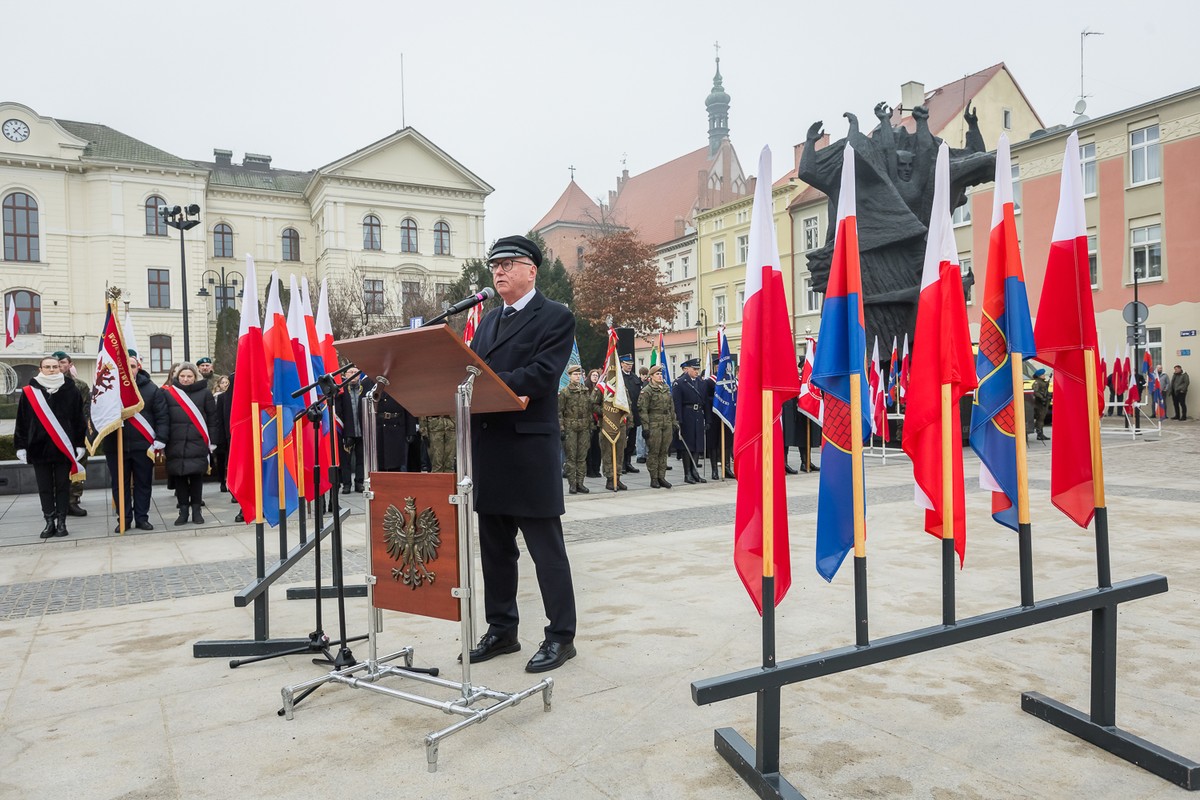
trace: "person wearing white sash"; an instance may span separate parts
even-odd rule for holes
[[[198,379],[199,372],[193,364],[185,362],[180,366],[173,382],[164,390],[167,400],[169,427],[165,453],[167,473],[173,478],[179,513],[174,525],[182,525],[190,521],[196,524],[203,524],[202,507],[202,490],[204,478],[209,469],[210,456],[220,438],[220,422],[215,402],[206,382]]]
[[[18,460],[34,468],[45,524],[40,538],[63,537],[68,535],[66,520],[70,498],[69,486],[72,479],[83,480],[83,468],[85,425],[82,402],[74,382],[66,380],[56,357],[47,356],[40,361],[39,372],[23,390],[19,400],[14,433],[14,444]]]

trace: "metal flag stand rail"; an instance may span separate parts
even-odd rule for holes
[[[332,671],[318,678],[282,688],[283,712],[287,719],[293,719],[297,695],[304,695],[329,682],[372,691],[463,717],[455,723],[424,736],[428,771],[436,772],[439,746],[442,740],[474,724],[479,723],[539,692],[543,694],[543,711],[551,711],[553,678],[546,678],[529,688],[513,693],[494,690],[471,682],[469,652],[475,639],[473,612],[474,577],[471,545],[473,529],[470,429],[470,407],[475,378],[482,372],[476,367],[467,365],[468,376],[457,388],[456,399],[457,493],[450,496],[449,503],[457,507],[459,586],[451,592],[459,600],[461,627],[461,681],[438,678],[435,670],[413,672],[413,647],[407,647],[379,657],[377,637],[382,628],[382,609],[375,606],[376,575],[367,575],[368,639],[369,652],[367,661]],[[380,685],[379,681],[390,675],[457,691],[458,698],[444,701]],[[365,456],[368,467],[375,465],[377,448],[373,389],[363,402]],[[364,493],[367,503],[368,564],[371,563],[371,501],[370,473],[368,469]],[[376,376],[377,385],[388,385],[386,376]],[[397,659],[403,659],[403,666],[392,665]]]

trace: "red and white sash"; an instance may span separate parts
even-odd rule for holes
[[[192,423],[201,434],[206,446],[211,446],[208,429],[205,421],[187,393],[180,391],[176,386],[170,386],[165,389],[179,404]]]
[[[151,445],[155,442],[156,434],[153,427],[141,412],[128,419],[134,429],[138,431],[147,441]]]
[[[85,468],[75,455],[75,450],[60,422],[50,408],[44,394],[28,384],[23,390],[35,413],[57,448],[65,455],[70,462],[70,480],[84,480],[86,474]]]

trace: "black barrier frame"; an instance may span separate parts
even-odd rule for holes
[[[265,563],[265,538],[264,523],[256,523],[256,578],[234,596],[234,606],[240,608],[253,604],[254,636],[253,640],[213,640],[196,642],[193,646],[193,657],[198,658],[263,656],[280,654],[308,647],[311,638],[271,639],[269,635],[269,587],[319,544],[333,529],[335,521],[332,517],[312,538],[305,538],[289,551],[281,553],[280,559],[267,571]],[[349,508],[340,510],[341,521],[347,519],[350,513]]]
[[[972,617],[950,624],[939,625],[882,638],[871,643],[829,650],[782,662],[772,668],[754,668],[691,683],[692,700],[699,706],[750,694],[759,695],[755,748],[730,726],[714,731],[714,747],[760,797],[803,800],[803,796],[780,774],[778,760],[780,732],[778,702],[780,687],[1089,612],[1092,616],[1091,705],[1090,715],[1035,692],[1023,692],[1021,709],[1188,790],[1200,789],[1200,764],[1118,728],[1115,719],[1117,605],[1168,591],[1167,578],[1154,574]]]

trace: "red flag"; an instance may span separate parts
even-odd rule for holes
[[[463,337],[463,342],[469,346],[475,336],[480,320],[481,313],[480,310],[481,306],[478,304],[469,309],[464,329]]]
[[[327,372],[324,368],[324,359],[321,351],[322,343],[321,337],[318,333],[312,305],[307,276],[303,276],[300,285],[308,354],[311,372],[310,380],[315,381]],[[328,414],[324,411],[320,426],[320,440],[318,452],[314,454],[313,460],[322,463],[328,463],[329,449],[328,437],[330,428]],[[324,494],[332,488],[329,469],[319,469],[319,479],[318,494]],[[314,401],[317,397],[318,390],[314,389],[311,396]]]
[[[799,410],[818,424],[823,424],[823,396],[821,390],[811,382],[816,346],[816,340],[809,335],[806,339],[806,353],[801,372],[801,379],[798,403]]]
[[[771,202],[771,150],[762,148],[751,216],[751,229],[746,274],[734,449],[735,471],[739,478],[735,516],[735,567],[759,613],[763,610],[762,577],[774,575],[774,606],[782,600],[791,585],[791,578],[784,471],[778,462],[784,452],[781,419],[783,402],[799,393],[799,375],[784,289]],[[772,563],[764,564],[764,520],[763,493],[765,480],[772,480]],[[776,460],[771,475],[764,475],[765,429],[770,431]],[[770,393],[772,419],[764,421],[764,393]]]
[[[338,356],[334,344],[334,340],[329,313],[329,307],[327,278],[323,278],[321,286],[321,294],[317,306],[316,329],[319,342],[318,349],[322,363],[321,374],[336,373],[340,366]],[[324,413],[328,429],[323,431],[323,436],[331,436],[336,439],[340,423],[333,408],[327,408]],[[340,464],[340,448],[335,445],[332,449],[334,453],[334,464]],[[323,439],[322,452],[327,454],[330,449],[328,442]],[[343,379],[340,374],[334,376],[334,381],[340,385]]]
[[[899,385],[899,397],[901,401],[905,401],[909,382],[909,374],[911,367],[911,360],[909,352],[909,345],[908,334],[906,331],[901,360],[900,378]]]
[[[1039,352],[1038,359],[1054,369],[1054,431],[1051,462],[1051,497],[1053,504],[1081,527],[1087,527],[1094,513],[1093,479],[1087,393],[1085,379],[1086,352],[1090,350],[1094,356],[1098,348],[1090,275],[1077,132],[1068,137],[1060,183],[1060,199],[1035,328],[1035,337]]]
[[[873,434],[881,437],[884,442],[888,442],[885,389],[881,368],[878,338],[876,337],[874,343],[869,381],[871,400],[871,426]]]
[[[246,261],[245,288],[241,316],[231,409],[227,485],[241,507],[245,519],[249,522],[257,521],[262,498],[258,496],[255,479],[261,464],[255,457],[255,441],[261,442],[260,426],[263,413],[272,408],[272,398],[265,359],[261,324],[259,320],[257,291],[258,287],[253,259],[247,254]],[[251,403],[258,403],[260,410],[260,420],[253,419]],[[261,449],[257,454],[261,460]]]
[[[965,508],[959,399],[976,387],[977,381],[961,278],[949,209],[949,154],[944,142],[939,148],[935,176],[935,189],[913,342],[912,373],[908,393],[903,448],[913,462],[916,503],[926,509],[926,531],[941,538],[946,514],[951,514],[956,551],[962,564],[965,554]],[[943,443],[942,389],[949,384],[952,442]],[[950,446],[952,475],[943,475],[942,455],[944,443]],[[952,481],[952,509],[945,509],[943,493],[944,481]]]

